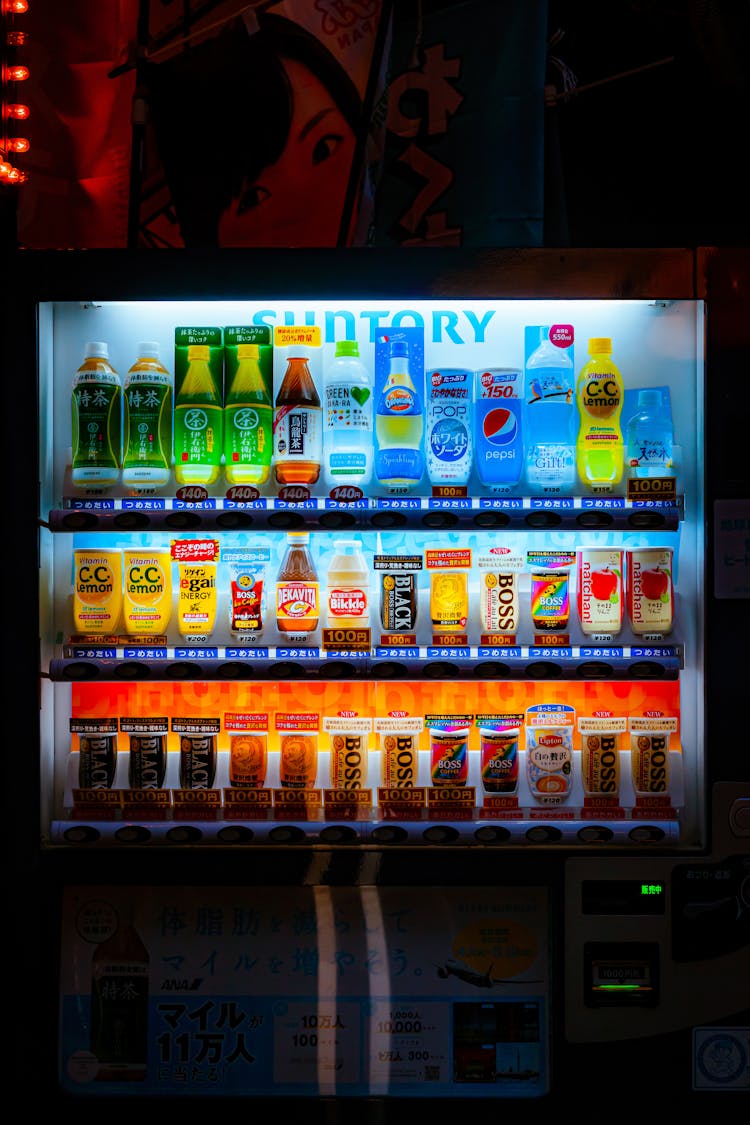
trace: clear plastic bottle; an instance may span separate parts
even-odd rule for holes
[[[634,478],[663,477],[673,476],[673,429],[670,414],[663,408],[661,392],[656,388],[643,388],[638,393],[638,410],[629,420],[626,427],[627,441],[626,462],[628,474]]]
[[[391,346],[390,371],[377,406],[376,421],[377,450],[375,456],[375,471],[379,482],[391,488],[408,489],[419,485],[424,472],[425,462],[422,444],[424,425],[423,403],[409,373],[408,342],[395,340]]]
[[[168,483],[171,474],[173,434],[172,399],[172,377],[159,359],[159,343],[145,340],[137,345],[135,362],[125,375],[124,395],[123,483],[130,488],[146,487],[151,488],[162,487]]]
[[[257,485],[265,483],[269,477],[273,445],[272,434],[273,405],[259,362],[261,352],[257,344],[238,344],[237,349],[237,367],[227,386],[224,413],[224,448],[225,474],[228,485],[252,484]]]
[[[306,349],[293,346],[287,352],[288,365],[275,404],[273,425],[274,447],[274,472],[277,483],[282,485],[299,484],[308,486],[318,481],[322,462],[322,436],[320,399],[308,365],[309,356]]]
[[[574,487],[576,475],[574,422],[575,414],[574,389],[575,377],[573,365],[566,349],[556,346],[549,338],[549,329],[541,328],[539,344],[526,362],[526,402],[524,424],[526,443],[526,478],[530,488],[559,492],[571,491]]]
[[[580,423],[576,447],[577,468],[581,483],[596,491],[608,491],[622,480],[624,461],[624,444],[620,422],[624,393],[624,385],[620,371],[612,359],[612,342],[610,338],[589,338],[588,347],[589,358],[579,373],[576,390],[580,416]]]
[[[108,488],[118,482],[122,452],[122,387],[119,375],[110,362],[107,343],[91,342],[86,344],[84,361],[73,376],[71,403],[72,413],[72,479],[74,486],[81,488]]]
[[[324,479],[329,488],[341,485],[354,485],[364,489],[370,483],[372,472],[373,447],[372,380],[365,365],[360,358],[357,340],[337,341],[334,358],[324,372],[324,396],[325,400],[323,446]]]

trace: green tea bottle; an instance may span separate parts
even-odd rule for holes
[[[108,345],[102,342],[91,342],[86,345],[84,361],[73,376],[71,403],[72,411],[72,481],[77,488],[88,489],[110,487],[118,482],[120,469],[122,430],[122,388],[119,376],[109,361]]]
[[[256,485],[265,483],[269,477],[273,446],[272,426],[273,416],[273,403],[260,367],[260,352],[258,344],[239,344],[237,348],[237,368],[227,386],[224,423],[224,454],[226,479],[229,485],[251,484]]]
[[[162,487],[169,482],[172,459],[172,380],[170,374],[159,360],[159,344],[150,340],[138,344],[136,361],[126,374],[124,385],[124,428],[123,483],[129,488],[147,488]]]
[[[211,485],[218,479],[223,449],[223,415],[221,390],[216,384],[209,366],[210,348],[206,345],[190,345],[188,349],[188,367],[175,401],[174,431],[175,477],[179,485]]]

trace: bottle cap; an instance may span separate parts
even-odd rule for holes
[[[360,547],[358,540],[348,539],[339,539],[334,541],[335,551],[356,550]]]
[[[159,358],[159,346],[158,342],[152,341],[142,341],[137,344],[137,356],[140,358]]]
[[[188,360],[209,360],[210,356],[210,347],[207,345],[189,345],[188,350]]]
[[[300,358],[307,360],[309,357],[310,349],[304,345],[289,345],[287,348],[287,359]]]
[[[405,341],[392,341],[390,349],[390,353],[391,357],[400,356],[404,357],[408,356],[408,343]]]
[[[658,389],[654,388],[645,388],[638,391],[638,406],[661,406],[661,395]]]
[[[308,543],[309,539],[309,532],[287,532],[287,541],[290,543]]]
[[[90,342],[86,344],[85,351],[85,358],[96,357],[108,359],[109,357],[108,346],[106,342]]]
[[[359,353],[358,342],[355,340],[341,340],[336,343],[335,352],[335,357],[350,356],[359,357]]]
[[[612,350],[612,343],[611,338],[600,337],[602,338],[590,338],[588,344],[588,353],[591,355],[603,353],[611,354]]]
[[[259,345],[253,344],[240,344],[237,348],[237,355],[238,359],[259,359]]]

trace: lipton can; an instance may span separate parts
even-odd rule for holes
[[[673,553],[670,547],[632,549],[627,552],[627,598],[628,612],[633,633],[645,637],[661,637],[671,632],[674,618]]]
[[[631,740],[631,762],[633,786],[637,796],[645,796],[668,793],[670,772],[669,765],[669,741],[670,735],[668,731],[632,731],[630,736]]]
[[[417,785],[418,769],[418,735],[411,733],[398,733],[382,735],[381,776],[383,786],[387,788],[412,788]]]
[[[331,788],[351,790],[361,789],[367,773],[367,738],[366,734],[345,732],[333,734],[331,740],[329,768]]]
[[[585,733],[582,742],[582,769],[584,790],[587,795],[616,797],[619,792],[620,765],[619,760],[619,737],[618,733]]]
[[[615,636],[621,631],[623,619],[624,586],[623,577],[623,561],[624,553],[620,548],[580,548],[577,552],[577,607],[582,632],[588,636]]]
[[[567,799],[571,788],[572,754],[572,728],[568,726],[527,726],[526,733],[527,761],[527,778],[532,795],[540,804],[558,804]]]

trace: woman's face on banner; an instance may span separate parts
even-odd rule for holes
[[[323,84],[304,64],[285,58],[283,63],[289,77],[293,95],[293,113],[286,145],[278,160],[265,168],[252,183],[245,182],[240,192],[218,221],[218,241],[220,246],[335,246],[355,145],[355,134]]]

